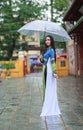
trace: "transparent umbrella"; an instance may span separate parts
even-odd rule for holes
[[[40,36],[40,37],[44,37],[45,35],[49,35],[49,34],[56,40],[54,41],[58,41],[65,42],[71,40],[71,39],[66,30],[62,27],[56,23],[50,21],[40,20],[37,20],[30,22],[21,27],[18,31],[20,33],[24,35],[25,35],[29,36],[34,34],[35,32],[39,32]]]

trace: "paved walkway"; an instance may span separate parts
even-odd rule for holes
[[[78,79],[72,76],[67,76],[69,77],[63,77],[58,80],[58,94],[60,106],[62,113],[62,117],[66,127],[66,130],[83,130],[83,77],[78,78]]]
[[[26,78],[14,79],[2,79],[2,81],[0,84],[0,130],[83,130],[83,77],[76,79],[76,78],[72,76],[64,77],[60,77],[58,80],[58,98],[60,107],[62,114],[62,116],[61,117],[56,119],[52,117],[44,119],[46,120],[44,121],[42,121],[39,115],[40,115],[42,107],[42,87],[41,89],[42,84],[41,73],[32,73],[34,74],[27,75]]]

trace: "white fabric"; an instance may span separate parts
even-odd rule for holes
[[[56,78],[53,77],[52,72],[52,68],[50,59],[49,58],[47,65],[47,72],[46,87],[45,94],[45,98],[43,106],[42,111],[40,116],[51,116],[60,115],[61,114],[58,103],[57,94],[57,82]]]

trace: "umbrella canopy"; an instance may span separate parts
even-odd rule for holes
[[[43,37],[46,35],[50,35],[53,36],[54,40],[57,41],[65,42],[70,40],[71,39],[66,31],[66,30],[56,23],[49,21],[40,20],[37,20],[30,22],[26,24],[18,30],[18,32],[24,35],[30,36],[31,35],[35,33],[35,32],[39,32],[40,36]]]

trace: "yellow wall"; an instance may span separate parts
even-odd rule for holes
[[[56,61],[57,72],[58,76],[67,76],[69,73],[69,63],[67,58],[57,58]]]
[[[18,60],[16,61],[4,61],[0,62],[0,64],[10,63],[14,63],[15,64],[15,68],[13,69],[9,69],[10,74],[11,76],[9,77],[13,78],[24,77],[23,64],[23,60]],[[2,72],[1,76],[2,78],[6,78],[6,74],[7,70],[5,69],[3,69]]]

